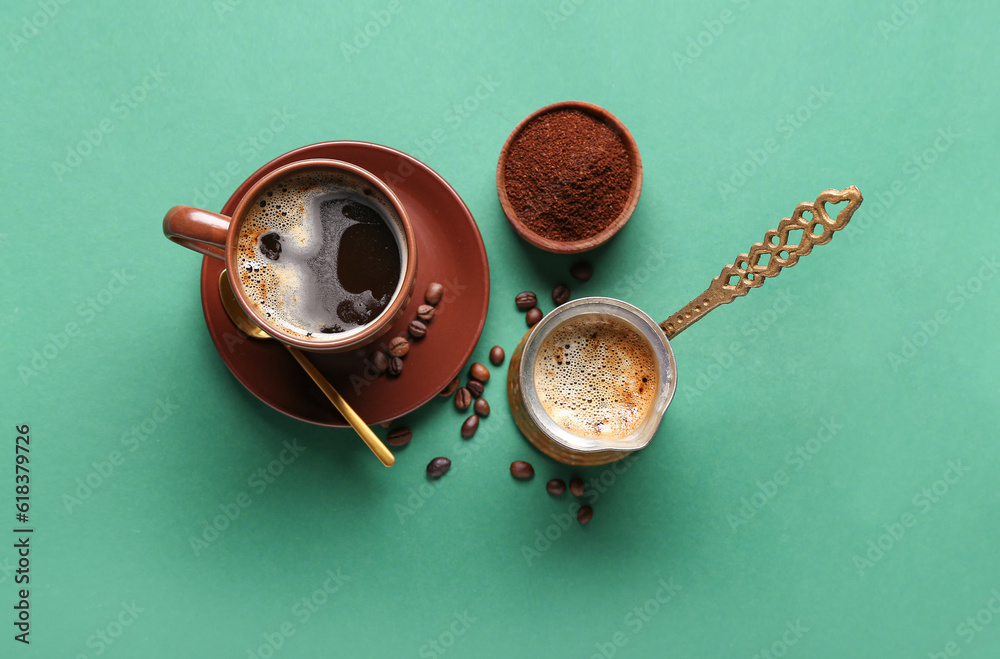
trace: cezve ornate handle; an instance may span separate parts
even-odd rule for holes
[[[864,199],[857,187],[851,186],[841,191],[831,189],[821,193],[815,202],[800,203],[790,218],[784,218],[775,229],[768,230],[763,241],[754,244],[747,253],[739,255],[733,264],[725,266],[720,275],[713,279],[707,290],[659,325],[670,340],[713,309],[748,293],[750,289],[761,286],[766,278],[776,276],[782,268],[794,266],[800,257],[808,255],[814,246],[829,243],[834,232],[844,228]],[[825,208],[826,203],[838,204],[844,201],[850,202],[837,215],[836,219],[831,219]],[[789,244],[789,233],[801,229],[801,237],[797,245]]]

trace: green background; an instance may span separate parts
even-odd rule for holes
[[[0,518],[0,655],[38,657],[509,657],[753,657],[764,651],[794,657],[996,657],[1000,651],[1000,495],[997,452],[1000,279],[995,228],[1000,78],[996,2],[698,2],[397,3],[241,2],[99,3],[16,0],[0,8],[3,212]],[[455,187],[477,219],[491,262],[490,314],[474,357],[483,362],[494,343],[512,351],[526,327],[511,300],[521,290],[547,291],[565,279],[575,294],[623,297],[661,320],[702,291],[721,268],[820,190],[858,185],[867,199],[849,227],[762,289],[719,309],[673,342],[679,365],[678,393],[653,444],[624,467],[577,469],[551,462],[519,437],[498,381],[486,387],[494,412],[468,444],[458,434],[463,416],[441,398],[405,418],[415,437],[386,471],[352,433],[292,421],[258,402],[227,371],[207,334],[199,300],[200,258],[164,240],[159,224],[167,207],[198,202],[218,210],[240,181],[268,160],[298,146],[333,139],[368,140],[401,149],[428,163]],[[545,104],[572,98],[603,105],[629,126],[643,154],[644,190],[633,219],[611,243],[590,255],[597,274],[582,286],[567,278],[571,260],[540,252],[517,240],[498,207],[494,172],[500,147],[519,119]],[[18,423],[31,427],[31,646],[14,642],[14,442]],[[559,526],[572,500],[546,495],[545,480],[576,475],[597,480],[592,524]],[[191,545],[241,493],[253,501],[213,542]],[[294,440],[304,451],[263,489],[249,480]],[[453,457],[452,472],[428,490],[423,467],[437,454]],[[516,483],[507,471],[514,458],[534,462],[535,479]],[[230,161],[238,163],[238,179],[210,186]],[[304,620],[302,599],[323,600]]]

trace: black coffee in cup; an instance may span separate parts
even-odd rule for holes
[[[294,336],[324,340],[331,334],[349,332],[372,322],[388,307],[399,286],[403,270],[402,228],[390,203],[363,181],[350,180],[347,176],[307,170],[281,178],[261,190],[251,202],[237,239],[237,269],[244,292],[260,315],[282,331]]]

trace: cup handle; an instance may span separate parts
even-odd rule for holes
[[[857,187],[851,186],[841,191],[832,189],[822,192],[815,201],[799,204],[790,218],[783,218],[776,228],[766,232],[764,241],[755,243],[748,252],[738,256],[733,264],[725,266],[720,275],[714,278],[707,290],[660,325],[668,339],[672,339],[711,310],[748,293],[750,289],[761,286],[766,278],[776,276],[782,268],[795,266],[801,256],[808,255],[814,246],[829,243],[835,232],[844,228],[864,199]],[[827,212],[825,203],[838,204],[845,201],[849,203],[832,219]],[[789,244],[789,233],[798,229],[801,235],[798,245]],[[804,217],[803,213],[809,213],[809,218]]]
[[[166,213],[163,222],[163,232],[171,241],[203,254],[225,261],[225,246],[231,218],[205,210],[187,206],[175,206]]]

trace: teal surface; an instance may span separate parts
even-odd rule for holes
[[[0,7],[0,179],[3,187],[0,397],[0,656],[7,657],[995,657],[1000,655],[1000,481],[998,477],[1000,270],[996,227],[1000,4],[917,1],[644,3],[567,0],[531,3],[107,2],[13,0]],[[305,144],[338,139],[366,140],[404,150],[430,165],[454,186],[475,216],[488,251],[492,284],[488,321],[473,358],[483,362],[494,343],[511,352],[526,328],[512,297],[535,289],[548,311],[550,288],[565,280],[575,295],[611,295],[634,303],[661,321],[705,289],[712,277],[796,207],[826,189],[858,185],[866,199],[850,226],[773,281],[705,318],[673,342],[679,366],[679,391],[652,446],[617,467],[574,469],[545,459],[521,438],[509,414],[499,368],[485,391],[494,411],[469,443],[458,435],[463,415],[441,398],[405,418],[415,437],[387,471],[350,431],[315,427],[281,416],[244,390],[222,363],[206,331],[199,295],[200,258],[163,238],[160,218],[175,203],[218,209],[242,180],[269,159]],[[583,285],[568,278],[571,260],[540,252],[516,239],[498,207],[494,174],[500,147],[519,120],[542,105],[572,98],[605,106],[630,128],[643,155],[644,187],[634,218],[612,242],[589,255],[597,274]],[[16,439],[19,425],[30,427],[29,568],[18,576]],[[589,480],[595,516],[586,528],[569,519],[571,496],[549,497],[544,482],[576,475]],[[15,640],[20,589],[28,589],[29,646]],[[455,462],[446,477],[429,486],[423,467],[438,454]],[[535,479],[517,483],[507,470],[515,458],[533,462]]]

